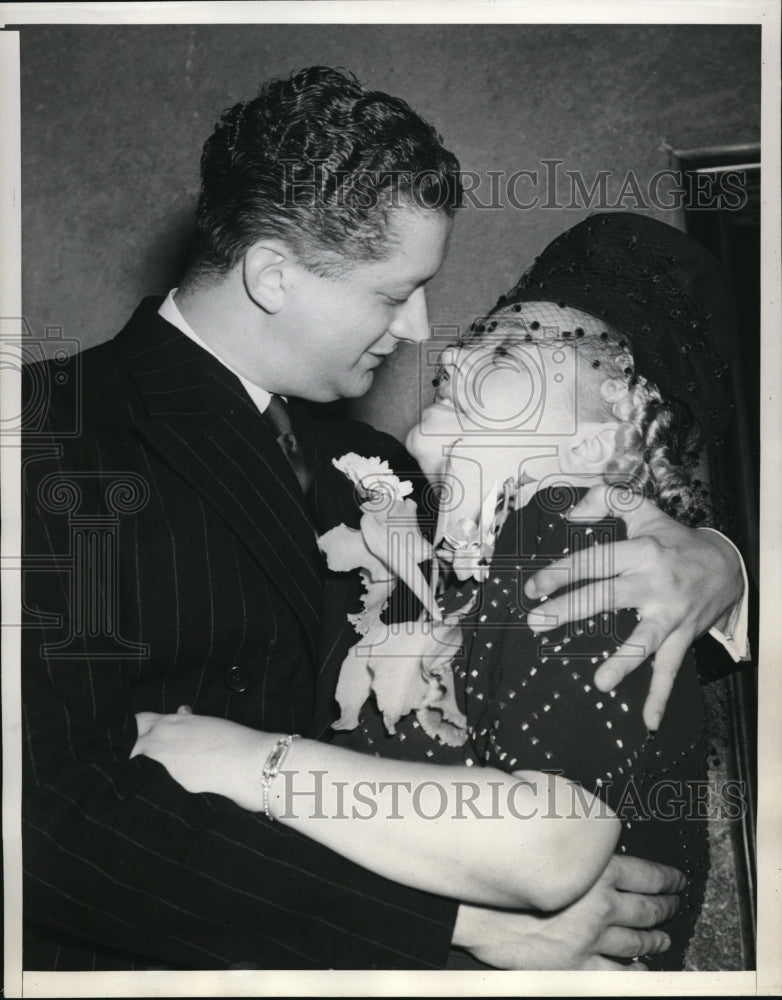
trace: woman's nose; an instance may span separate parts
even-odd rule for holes
[[[430,331],[426,298],[424,287],[420,287],[413,292],[402,307],[400,307],[388,329],[390,334],[397,339],[415,343],[419,343],[429,339]]]
[[[438,399],[453,399],[455,378],[457,367],[456,361],[459,348],[453,347],[446,347],[440,354],[433,384],[437,390],[436,395]]]

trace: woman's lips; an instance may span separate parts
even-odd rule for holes
[[[421,422],[428,420],[444,419],[452,423],[457,414],[457,412],[452,401],[443,399],[444,400],[437,400],[423,410],[421,417]]]

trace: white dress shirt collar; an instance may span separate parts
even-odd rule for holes
[[[271,394],[266,390],[252,383],[236,371],[215,353],[213,349],[201,339],[184,318],[174,299],[177,289],[173,288],[168,294],[158,311],[159,315],[215,358],[233,374],[237,377],[258,409],[260,413],[265,412],[271,399]]]

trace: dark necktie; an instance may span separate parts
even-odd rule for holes
[[[279,395],[272,395],[268,406],[263,415],[272,427],[278,443],[292,468],[303,491],[306,494],[314,478],[315,468],[307,459],[294,432],[286,403]]]

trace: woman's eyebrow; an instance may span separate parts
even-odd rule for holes
[[[461,366],[456,362],[456,358],[460,352],[460,348],[455,348],[449,345],[447,348],[446,346],[438,357],[437,363],[437,367],[442,368],[450,367],[461,373]],[[454,351],[453,360],[446,362],[443,361],[443,354],[450,350]]]

